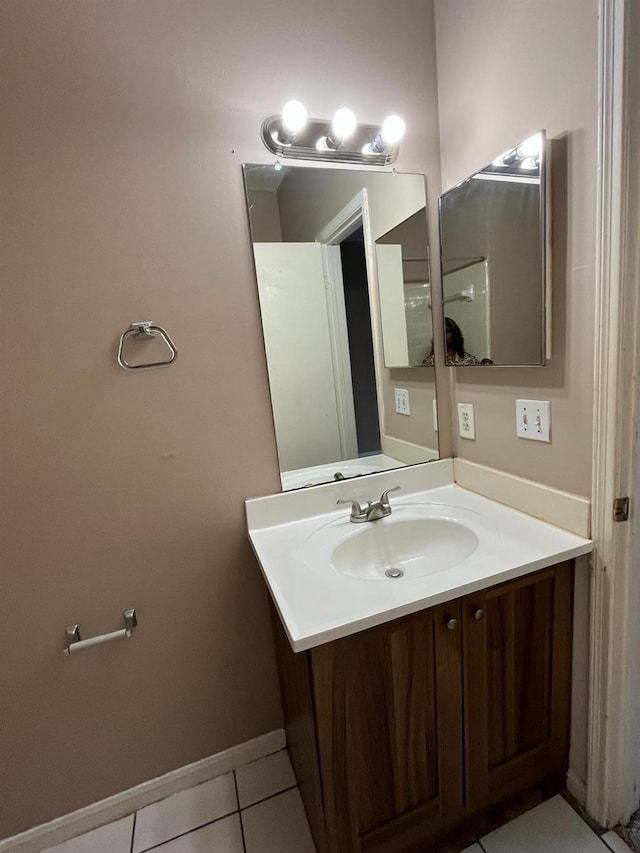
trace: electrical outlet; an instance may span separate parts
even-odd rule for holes
[[[516,400],[516,431],[518,437],[537,441],[550,442],[550,401]]]
[[[475,440],[475,430],[474,409],[473,404],[457,403],[458,415],[458,425],[460,437]]]
[[[434,431],[438,432],[438,421],[437,406],[437,402],[435,398],[432,402],[433,420],[433,425]]]
[[[395,396],[395,411],[400,414],[406,415],[410,415],[409,393],[407,389],[394,388]]]

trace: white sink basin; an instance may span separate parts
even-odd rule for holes
[[[318,527],[308,538],[302,548],[302,559],[315,570],[334,571],[360,579],[394,582],[422,577],[449,570],[459,565],[478,549],[480,528],[485,537],[492,528],[481,515],[461,508],[440,504],[407,504],[394,507],[391,515],[376,521],[355,524],[349,521],[348,515]]]
[[[392,473],[373,474],[360,481],[346,481],[247,501],[247,516],[251,542],[294,652],[299,652],[464,595],[591,551],[591,542],[450,483],[452,464],[449,459],[424,465],[411,466]],[[351,524],[347,506],[336,507],[336,499],[356,498],[362,503],[399,484],[404,492],[391,495],[392,514],[383,520]],[[384,572],[398,568],[403,575],[389,578]],[[426,479],[432,486],[417,489]]]

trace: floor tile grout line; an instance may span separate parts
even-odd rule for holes
[[[175,836],[166,839],[142,850],[138,851],[138,853],[148,853],[148,851],[156,850],[163,845],[194,832],[209,826],[233,815],[240,813],[237,809],[224,814],[214,819],[198,825]]]
[[[133,814],[133,820],[129,853],[133,853],[134,843],[135,837],[135,833],[137,817],[137,810]]]
[[[280,795],[296,789],[299,787],[296,781],[296,783],[280,790],[265,797],[240,808],[240,811],[245,811],[250,809],[258,805],[274,798]]]
[[[240,805],[239,792],[237,778],[236,774],[236,770],[234,768],[233,774],[236,796],[236,800],[238,804],[239,816],[239,820],[240,824],[242,845],[244,853],[246,853],[246,843],[244,834],[244,830],[242,816],[242,810],[240,809]]]

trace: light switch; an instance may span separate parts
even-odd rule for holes
[[[437,406],[437,402],[435,398],[432,402],[433,418],[433,425],[434,431],[438,431],[438,421]]]
[[[395,411],[400,414],[406,415],[410,415],[409,394],[408,390],[404,389],[396,388],[394,389],[395,395]]]
[[[516,400],[516,414],[517,418],[516,429],[518,437],[537,441],[550,442],[550,401]]]
[[[466,439],[475,439],[475,432],[474,409],[473,404],[457,403],[458,415],[459,436]]]

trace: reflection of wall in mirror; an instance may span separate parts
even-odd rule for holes
[[[274,243],[282,241],[279,210],[276,192],[267,190],[249,190],[248,199],[252,238],[254,242]]]
[[[541,337],[543,305],[543,289],[541,281],[540,212],[538,185],[501,181],[469,180],[443,197],[441,211],[443,266],[446,274],[455,258],[483,257],[488,259],[491,276],[490,305],[492,359],[498,364],[539,363],[542,357]],[[459,214],[464,204],[464,216]]]
[[[399,223],[410,217],[425,206],[425,192],[424,181],[421,176],[370,172],[317,169],[296,169],[295,174],[285,176],[278,190],[278,198],[283,240],[292,242],[313,240],[318,232],[324,227],[366,186],[368,196],[372,236],[375,241]]]

